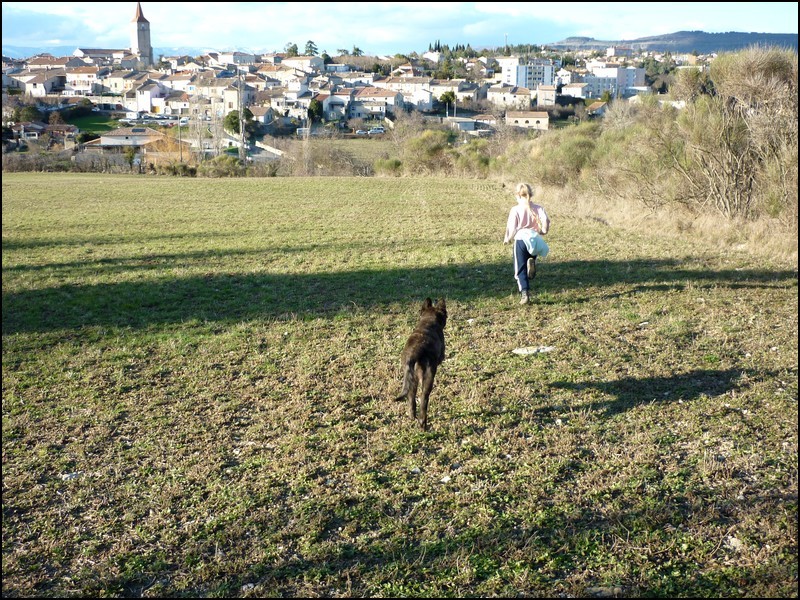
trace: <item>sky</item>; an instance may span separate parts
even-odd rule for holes
[[[334,55],[357,48],[367,55],[422,54],[438,41],[451,47],[468,44],[475,49],[521,44],[545,45],[573,36],[589,37],[605,41],[621,41],[688,30],[711,32],[798,33],[798,2],[336,2],[141,2],[143,14],[150,24],[152,46],[157,49],[187,47],[221,51],[280,52],[295,43],[302,54],[309,40],[315,44],[318,51]],[[122,49],[130,47],[130,23],[136,11],[136,2],[2,2],[2,46],[46,47],[63,46],[90,48]]]

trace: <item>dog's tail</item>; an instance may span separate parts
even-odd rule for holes
[[[401,394],[395,398],[395,401],[400,401],[408,399],[409,397],[413,398],[416,396],[417,386],[417,380],[415,375],[416,359],[413,358],[403,365],[404,374],[403,377],[403,388]]]

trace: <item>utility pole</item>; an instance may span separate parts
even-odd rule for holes
[[[239,157],[240,161],[244,162],[246,154],[245,143],[244,118],[243,111],[243,83],[242,72],[240,68],[239,73],[238,98],[238,104],[240,136]]]

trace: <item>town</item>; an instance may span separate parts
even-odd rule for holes
[[[665,75],[680,68],[702,68],[713,56],[636,53],[629,47],[609,47],[606,52],[588,51],[570,54],[509,48],[483,55],[468,47],[452,49],[434,44],[427,53],[365,58],[357,47],[336,57],[318,53],[314,41],[308,41],[303,52],[293,43],[282,53],[259,55],[236,51],[211,52],[201,56],[162,56],[154,60],[150,26],[138,1],[130,24],[130,49],[77,48],[72,56],[37,55],[21,61],[3,57],[3,115],[4,149],[19,149],[26,143],[47,138],[49,147],[96,153],[118,153],[131,148],[141,152],[165,137],[164,128],[178,127],[180,157],[194,153],[203,157],[233,150],[243,157],[256,148],[263,158],[278,158],[282,152],[265,142],[266,136],[306,136],[313,135],[380,136],[392,128],[397,114],[415,112],[458,131],[461,136],[490,136],[499,124],[521,132],[542,131],[588,118],[601,117],[612,100],[637,101],[640,95],[666,92]],[[115,118],[117,127],[98,135],[85,134],[52,113],[77,106]],[[21,107],[34,106],[39,119],[25,119]]]

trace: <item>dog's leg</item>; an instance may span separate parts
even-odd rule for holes
[[[418,388],[418,383],[421,378],[423,369],[421,365],[418,363],[414,365],[414,370],[411,374],[412,376],[409,385],[408,399],[409,405],[409,414],[412,419],[417,419],[417,404],[416,400]]]
[[[429,399],[432,389],[437,369],[436,365],[432,363],[425,371],[423,376],[420,403],[420,415],[418,421],[425,432],[428,428],[427,421],[427,416]]]

